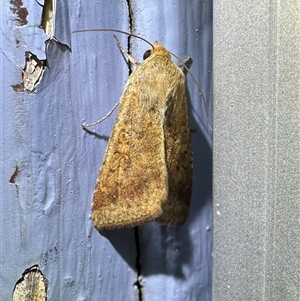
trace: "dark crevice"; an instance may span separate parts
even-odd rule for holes
[[[9,183],[15,184],[16,182],[16,180],[18,176],[20,171],[19,170],[18,166],[16,166],[15,170],[11,177],[10,178]]]
[[[141,254],[140,245],[139,232],[139,228],[137,227],[136,226],[134,230],[135,232],[136,251],[136,262],[135,266],[137,271],[137,279],[135,283],[133,284],[137,287],[138,291],[138,295],[139,301],[143,301],[143,293],[142,291],[143,287],[140,281],[141,271],[140,254]]]
[[[133,14],[131,4],[131,0],[127,0],[128,10],[128,16],[129,28],[129,32],[132,33],[133,31]],[[129,35],[127,39],[127,51],[130,55],[131,51],[131,36]],[[131,74],[133,70],[132,71],[131,65],[130,63],[128,64],[129,68],[129,75]]]
[[[140,281],[141,273],[141,268],[140,257],[141,253],[140,246],[139,231],[138,226],[134,228],[136,247],[136,261],[135,266],[137,273],[137,277],[136,281],[134,285],[138,290],[138,299],[139,301],[143,301],[143,294],[142,289],[143,289],[142,285]],[[127,0],[128,12],[129,32],[132,33],[133,29],[133,13],[131,4],[131,0]],[[131,37],[129,34],[127,41],[127,53],[131,54]],[[129,73],[129,77],[133,71],[130,62],[128,63]]]

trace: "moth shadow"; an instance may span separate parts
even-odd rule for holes
[[[200,255],[204,254],[202,258],[210,258],[212,243],[212,231],[208,231],[212,223],[212,151],[201,131],[198,129],[193,135],[193,145],[194,153],[193,157],[194,165],[194,170],[193,191],[189,216],[186,222],[179,227],[162,225],[156,222],[148,223],[138,227],[113,230],[106,230],[100,231],[100,234],[107,238],[118,253],[127,263],[132,269],[136,270],[139,275],[146,276],[160,274],[167,275],[171,275],[176,278],[184,279],[188,276],[184,271],[188,265],[192,271],[193,267],[201,265],[211,266],[211,262],[207,262],[203,263]]]
[[[112,230],[105,230],[99,231],[100,234],[108,239],[117,252],[138,275],[147,276],[157,274],[171,275],[177,278],[184,278],[183,266],[189,264],[190,253],[188,250],[191,248],[189,234],[187,228],[183,226],[178,227],[161,225],[155,222],[153,222],[138,227]]]
[[[102,230],[98,231],[100,235],[104,236],[111,244],[120,256],[126,261],[128,265],[135,269],[136,261],[136,257],[137,251],[135,235],[135,228],[121,228],[123,229]]]
[[[198,127],[196,132],[192,133],[193,151],[193,163],[194,167],[193,178],[193,189],[189,216],[185,223],[179,227],[161,225],[154,222],[138,227],[139,235],[141,275],[147,276],[148,275],[160,274],[171,275],[176,278],[184,279],[189,277],[186,271],[194,271],[201,266],[209,267],[206,269],[211,272],[212,231],[210,231],[212,223],[212,150],[204,135]]]
[[[210,231],[212,220],[212,149],[199,126],[195,126],[192,134],[193,154],[193,190],[189,216],[186,222],[179,227],[162,225],[156,222],[148,223],[138,227],[113,230],[103,230],[99,233],[107,238],[118,253],[128,264],[132,269],[136,270],[138,275],[147,276],[159,274],[168,275],[185,280],[188,276],[186,271],[191,271],[204,266],[210,274],[212,243],[212,231]],[[191,124],[195,125],[195,121],[191,119]]]

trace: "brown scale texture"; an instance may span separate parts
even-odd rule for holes
[[[192,183],[192,158],[189,123],[185,90],[185,76],[170,57],[169,51],[162,46],[154,43],[152,53],[130,76],[120,102],[120,107],[100,171],[95,190],[92,208],[92,218],[95,226],[98,230],[133,226],[157,219],[163,223],[178,225],[184,222],[188,214]]]

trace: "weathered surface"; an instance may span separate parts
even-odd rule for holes
[[[138,300],[140,294],[146,300],[158,300],[162,296],[167,300],[211,300],[211,155],[209,131],[205,130],[206,120],[202,100],[193,82],[187,75],[188,93],[191,104],[191,127],[197,131],[192,136],[194,159],[194,186],[190,214],[186,224],[177,228],[163,226],[152,223],[139,228],[97,232],[93,226],[90,218],[92,196],[109,135],[115,118],[115,113],[94,130],[102,137],[90,135],[83,131],[81,125],[84,121],[91,122],[103,117],[119,99],[128,76],[128,69],[110,33],[71,34],[72,30],[92,28],[116,28],[129,31],[129,11],[126,0],[110,3],[103,1],[60,2],[57,8],[56,27],[54,35],[62,44],[52,41],[47,44],[47,68],[34,94],[17,93],[10,87],[22,81],[21,71],[1,54],[2,81],[1,109],[2,115],[1,192],[1,261],[2,271],[0,275],[1,299],[10,300],[15,283],[28,267],[38,264],[49,283],[48,300]],[[134,32],[153,42],[157,40],[182,58],[191,55],[194,61],[191,70],[203,88],[207,99],[211,101],[211,3],[175,1],[171,3],[132,1],[131,15]],[[1,34],[3,52],[15,63],[23,68],[25,51],[31,51],[40,59],[45,59],[44,42],[47,38],[42,29],[33,26],[41,23],[41,9],[36,2],[22,4],[28,9],[28,25],[20,28],[13,21],[9,7],[3,7],[3,31],[9,39]],[[135,51],[134,55],[140,60],[148,46],[132,38],[130,44]],[[123,46],[127,46],[127,36],[117,35]],[[18,175],[14,175],[18,165]]]

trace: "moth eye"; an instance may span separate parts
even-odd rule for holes
[[[151,55],[152,51],[150,49],[146,51],[143,56],[143,60],[145,60]]]

